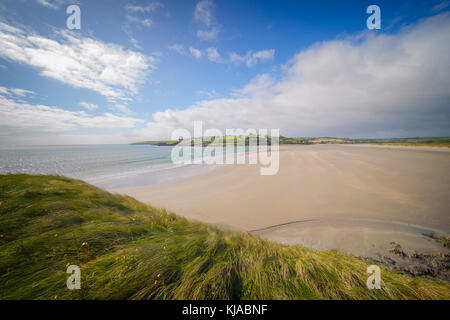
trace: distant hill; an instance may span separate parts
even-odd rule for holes
[[[382,144],[386,144],[419,145],[431,146],[450,147],[450,137],[402,138],[372,139],[355,139],[347,138],[325,137],[292,137],[292,138],[280,136],[279,141],[280,145],[293,144],[300,144],[304,145],[311,144],[354,144],[359,143]],[[200,142],[201,138],[186,140],[171,140],[147,141],[132,143],[132,145],[144,145],[167,146],[173,146],[178,144],[183,145],[193,145],[197,142],[203,146],[226,146],[231,144],[240,145],[250,145],[250,139],[256,139],[251,143],[259,145],[264,139],[269,146],[270,144],[270,136],[225,136],[218,139],[213,137],[204,137]]]

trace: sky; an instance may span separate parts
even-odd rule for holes
[[[323,136],[363,138],[450,136],[450,1],[412,0],[383,1],[221,0],[136,1],[111,0],[1,0],[0,5],[0,146],[68,144],[101,144],[128,143],[146,140],[169,139],[176,129],[193,130],[194,121],[203,121],[203,129],[216,128],[225,133],[225,129],[280,129],[280,135],[301,137]],[[378,5],[381,13],[381,29],[367,29],[366,22],[370,15],[365,11],[369,5]],[[65,11],[72,4],[79,6],[81,14],[81,29],[68,29],[66,21],[70,15]]]

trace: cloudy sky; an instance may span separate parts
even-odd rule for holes
[[[203,120],[205,128],[279,129],[284,136],[325,136],[374,138],[385,137],[450,136],[450,1],[335,1],[181,0],[175,1],[3,0],[0,4],[0,145],[111,143],[126,143],[143,140],[170,138],[172,131],[181,128],[192,130],[194,120]],[[67,7],[75,3],[81,8],[81,30],[70,30],[66,27]],[[381,30],[368,30],[366,7],[376,3],[381,9]]]

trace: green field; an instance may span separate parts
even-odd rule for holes
[[[366,269],[369,263],[341,253],[315,251],[299,246],[286,246],[265,241],[245,233],[225,232],[201,223],[195,223],[143,204],[129,197],[114,195],[77,180],[54,176],[2,175],[0,179],[0,299],[450,299],[450,284],[431,278],[409,278],[382,268],[382,290],[370,290],[366,288]],[[71,263],[81,267],[81,290],[66,289],[67,268]]]
[[[372,139],[355,139],[347,138],[325,137],[289,137],[279,136],[279,145],[294,144],[299,144],[303,145],[314,144],[354,144],[363,143],[392,145],[415,146],[423,146],[446,147],[450,147],[450,137],[404,138]],[[203,137],[201,142],[202,146],[227,146],[232,144],[237,145],[249,145],[250,140],[249,136],[225,136],[220,138],[208,137]],[[187,141],[178,140],[158,141],[148,141],[133,143],[133,145],[145,145],[168,146],[173,146],[181,142],[181,145],[194,145],[194,139]],[[260,139],[266,139],[266,142],[269,146],[271,143],[270,136],[254,136],[256,141],[252,141],[252,144],[259,144]]]
[[[433,147],[450,148],[450,142],[382,142],[381,143],[377,143],[378,145],[382,145],[401,146],[420,146]]]
[[[180,142],[177,140],[166,140],[162,141],[146,141],[133,143],[130,145],[147,145],[164,146],[172,146],[177,144]]]

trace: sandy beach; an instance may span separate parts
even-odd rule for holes
[[[444,250],[441,246],[425,235],[435,233],[448,234],[450,230],[450,155],[448,148],[422,148],[361,145],[308,145],[304,146],[280,146],[280,168],[278,174],[271,176],[260,176],[258,165],[226,165],[211,172],[176,182],[114,190],[155,206],[163,207],[177,214],[192,219],[232,229],[251,232],[272,240],[293,244],[298,243],[319,249],[338,249],[362,256],[376,257],[396,245],[401,245],[403,250],[430,253]]]

